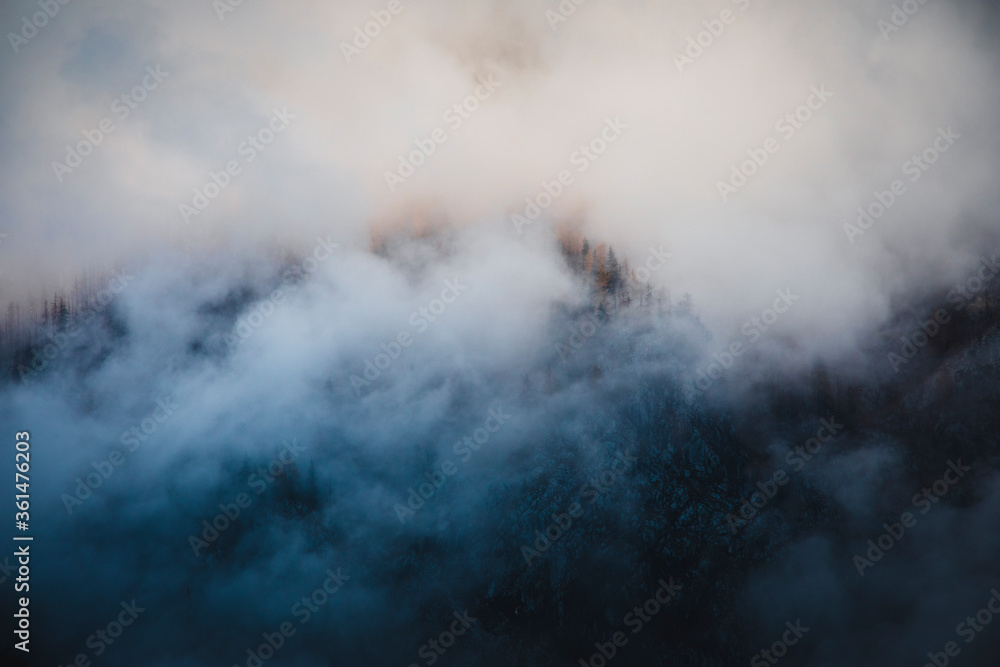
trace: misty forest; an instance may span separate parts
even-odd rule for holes
[[[716,1],[705,3],[492,2],[202,3],[100,1],[85,5],[14,2],[0,13],[12,36],[0,69],[3,172],[0,176],[0,424],[10,516],[0,566],[5,625],[2,664],[147,667],[386,666],[993,666],[1000,657],[1000,240],[996,178],[1000,170],[1000,16],[990,3]]]

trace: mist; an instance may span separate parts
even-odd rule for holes
[[[993,530],[1000,513],[996,441],[998,306],[998,15],[988,2],[516,2],[215,3],[96,1],[84,4],[7,3],[0,11],[8,42],[0,68],[0,302],[7,315],[0,337],[0,425],[4,434],[31,432],[31,652],[3,649],[24,664],[233,665],[419,664],[866,665],[922,664],[937,655],[981,665],[1000,654],[996,628],[955,625],[986,607],[1000,582]]]

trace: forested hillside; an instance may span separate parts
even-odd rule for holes
[[[697,299],[639,281],[630,265],[605,244],[563,239],[563,268],[586,298],[551,304],[545,338],[520,368],[494,364],[462,351],[444,369],[422,374],[423,357],[404,358],[360,393],[346,379],[361,363],[300,384],[288,409],[301,412],[277,432],[295,435],[292,460],[274,458],[285,439],[239,406],[249,430],[212,431],[217,392],[192,402],[186,378],[240,376],[283,321],[281,311],[235,348],[223,338],[282,285],[310,290],[316,276],[280,281],[296,258],[275,265],[269,279],[231,282],[185,306],[183,335],[154,343],[136,336],[153,326],[126,294],[86,317],[94,292],[57,295],[33,321],[7,320],[4,396],[26,406],[39,386],[56,396],[41,404],[101,420],[121,411],[109,378],[168,390],[188,423],[166,422],[115,476],[83,498],[70,480],[86,478],[90,457],[66,472],[45,517],[64,542],[46,563],[128,541],[137,553],[109,558],[137,576],[104,583],[126,595],[137,586],[152,611],[194,602],[194,616],[160,618],[176,628],[176,653],[250,665],[245,648],[271,628],[262,616],[246,617],[225,603],[227,582],[272,571],[272,617],[280,621],[284,588],[309,589],[296,571],[341,567],[350,578],[327,609],[284,650],[288,665],[338,649],[328,664],[421,664],[434,654],[453,665],[600,664],[591,657],[610,645],[623,665],[743,665],[797,619],[812,630],[788,653],[787,664],[846,664],[878,618],[896,617],[880,648],[864,647],[893,665],[923,654],[910,633],[947,633],[916,612],[920,599],[960,597],[947,564],[964,569],[967,581],[995,574],[995,522],[1000,514],[996,431],[999,402],[1000,320],[995,283],[964,302],[915,304],[899,322],[873,323],[862,375],[816,364],[808,371],[785,370],[762,350],[749,354],[704,392],[689,390],[714,341],[698,320]],[[51,606],[37,613],[54,638],[45,651],[63,661],[80,641],[79,632]],[[944,309],[950,315],[902,365],[890,358],[926,315]],[[428,645],[455,611],[477,619],[446,657]],[[883,556],[865,553],[907,508],[921,518]],[[423,395],[441,394],[440,424],[421,420],[421,404],[399,406],[397,393],[410,384]],[[935,500],[911,501],[948,471],[951,462],[964,473]],[[419,274],[422,269],[388,245],[376,249],[378,260]],[[86,428],[79,437],[92,458],[116,443],[96,441]],[[399,419],[414,426],[391,436],[375,424]],[[251,505],[218,522],[242,491]],[[350,298],[337,281],[322,303]],[[641,607],[662,589],[671,588],[669,602]],[[130,535],[156,524],[155,536],[135,544]],[[280,404],[284,399],[263,385],[259,395]],[[619,630],[628,636],[625,645],[607,644]],[[137,359],[156,360],[155,368],[132,367]],[[55,344],[59,353],[45,360],[45,346]],[[41,357],[44,367],[19,371]],[[920,591],[899,586],[919,579]],[[433,255],[437,240],[421,239]],[[988,652],[996,638],[976,645]]]

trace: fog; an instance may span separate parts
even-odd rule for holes
[[[2,432],[31,431],[35,664],[71,664],[80,653],[105,664],[240,665],[286,620],[295,626],[268,664],[580,664],[666,579],[684,588],[616,658],[624,664],[745,664],[798,620],[811,628],[788,664],[914,664],[955,638],[954,623],[984,607],[1000,581],[991,529],[1000,513],[995,432],[997,341],[993,301],[965,300],[921,353],[894,364],[890,355],[996,252],[1000,121],[996,10],[981,2],[927,3],[909,15],[886,1],[583,2],[216,3],[99,1],[62,5],[33,36],[15,36],[37,4],[7,3],[0,20],[11,32],[0,73],[0,304],[15,311],[72,291],[82,275],[117,269],[121,278],[95,312],[33,322],[30,338],[5,340],[0,413]],[[780,468],[791,482],[738,531],[728,518]],[[867,571],[853,560],[908,510],[917,523]],[[821,419],[843,420],[843,431],[800,471],[785,457],[815,436]],[[913,498],[960,459],[973,468],[923,515]],[[87,638],[133,600],[145,611],[99,654]],[[476,618],[452,648],[429,661],[426,643],[453,625],[454,613]],[[995,630],[961,649],[966,664],[984,664],[1000,650]],[[324,601],[304,619],[292,610],[330,578]],[[573,519],[547,549],[535,541],[562,515]],[[607,247],[632,269],[614,279]]]
[[[857,327],[886,313],[890,299],[901,292],[953,283],[974,261],[995,199],[997,60],[991,38],[995,18],[979,3],[927,3],[894,33],[878,26],[892,14],[891,2],[741,2],[585,3],[559,23],[546,16],[556,3],[406,2],[359,54],[343,52],[379,5],[245,4],[228,13],[196,2],[92,3],[85,10],[68,4],[32,39],[6,55],[2,72],[5,89],[3,149],[9,156],[2,181],[5,225],[4,286],[23,291],[127,259],[139,262],[168,246],[274,240],[304,244],[321,231],[355,247],[365,247],[372,231],[445,224],[515,230],[509,219],[565,168],[575,179],[541,217],[574,224],[641,263],[651,246],[667,245],[674,259],[656,280],[699,296],[710,329],[723,333],[766,304],[772,290],[794,284],[805,295],[797,328],[828,350],[848,344]],[[852,244],[843,228],[898,178],[908,187],[890,211]],[[51,165],[107,117],[115,123],[113,133],[60,182]],[[410,178],[390,191],[384,176],[437,127],[448,136]],[[628,129],[581,174],[570,163],[570,155],[599,135],[606,118],[619,118]],[[780,149],[724,203],[718,184],[771,137]],[[939,128],[952,128],[961,138],[915,182],[902,173],[904,163],[932,146]],[[243,169],[206,209],[186,221],[180,211],[232,159]],[[147,65],[169,73],[123,121],[111,108],[116,98],[142,83]],[[250,163],[240,144],[266,126],[275,107],[295,117]],[[500,84],[458,127],[442,118],[488,75]],[[814,85],[833,94],[799,128],[775,125],[806,102]],[[696,59],[680,60],[707,20],[719,32]],[[4,24],[16,25],[31,5],[5,7]],[[44,246],[42,257],[18,250]]]

